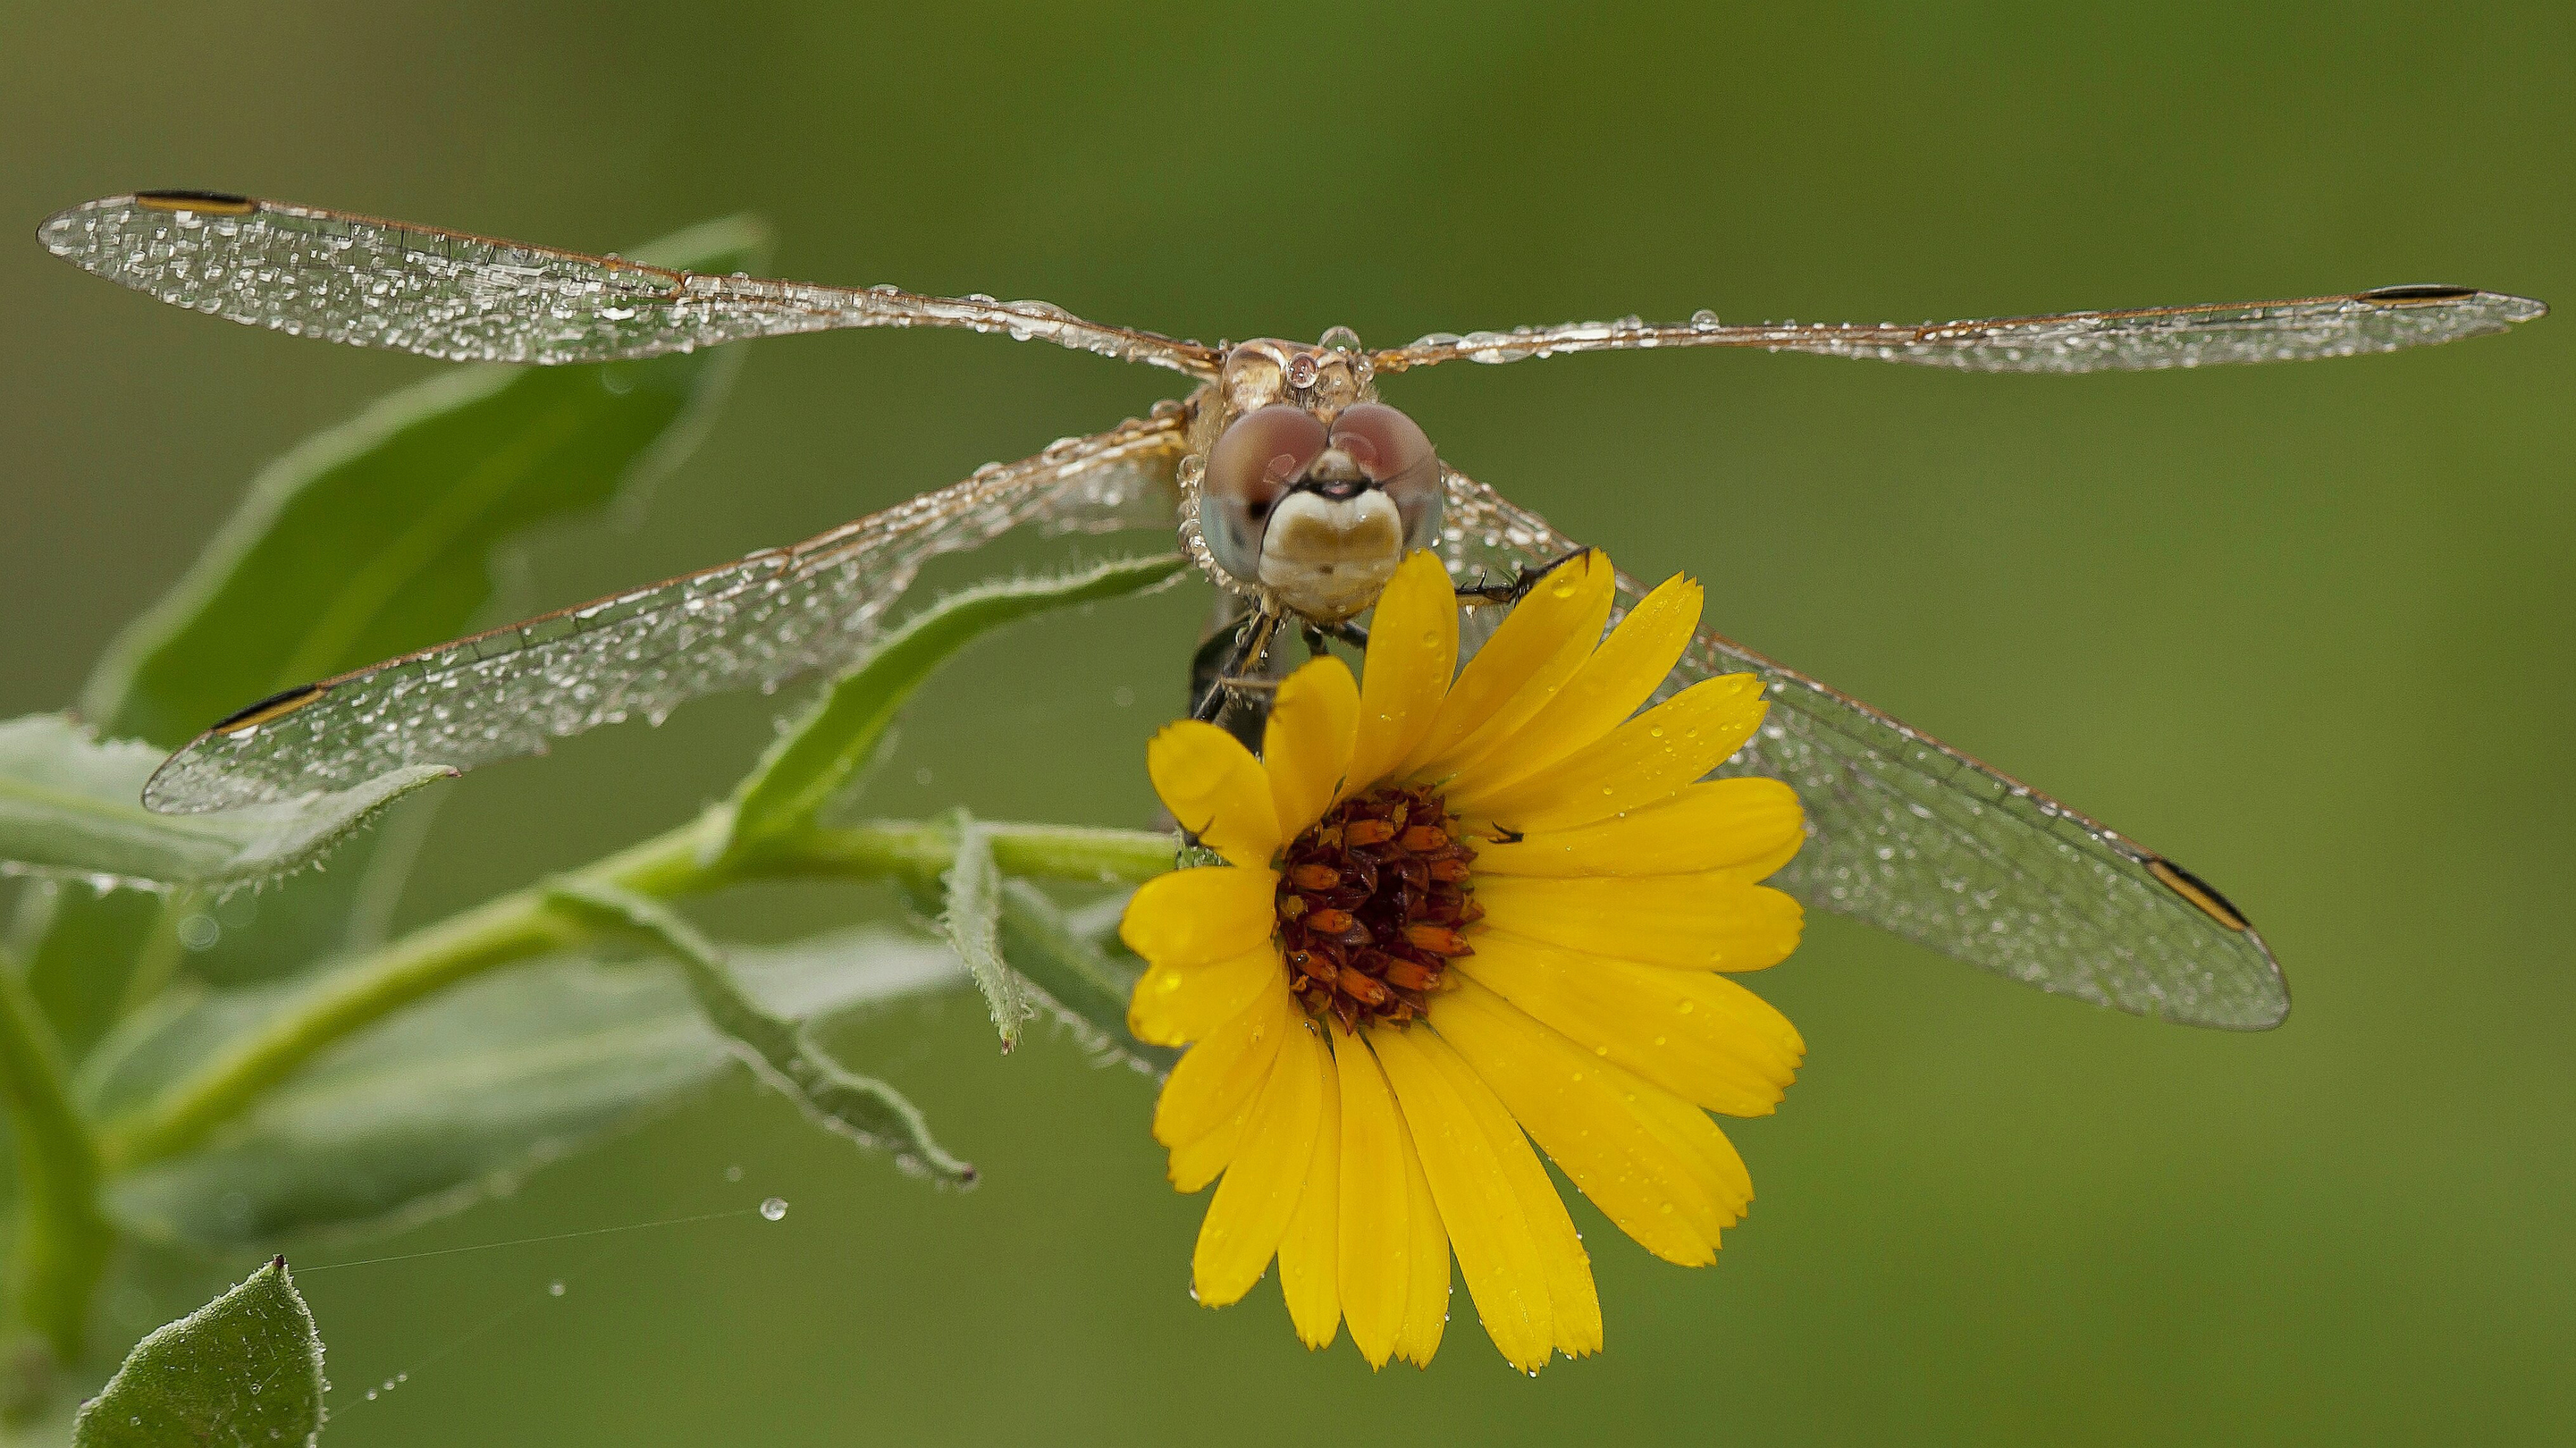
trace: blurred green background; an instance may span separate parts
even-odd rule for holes
[[[1437,1365],[1371,1376],[1347,1343],[1310,1357],[1269,1288],[1217,1315],[1185,1293],[1199,1203],[1164,1186],[1145,1082],[1050,1034],[1004,1059],[971,997],[892,1013],[843,1038],[986,1173],[964,1196],[904,1180],[740,1081],[640,1134],[536,1176],[518,1196],[330,1260],[569,1231],[790,1199],[791,1212],[308,1276],[331,1356],[334,1443],[1635,1442],[2533,1442],[2576,1436],[2576,1089],[2570,879],[2576,316],[2501,338],[2391,358],[2186,374],[2004,379],[1765,355],[1656,355],[1442,369],[1389,387],[1454,461],[1652,578],[1686,567],[1708,581],[1712,623],[2019,774],[2219,881],[2276,945],[2298,1006],[2272,1035],[2194,1034],[2043,997],[1831,918],[1761,985],[1813,1048],[1781,1115],[1736,1129],[1761,1197],[1713,1270],[1656,1264],[1580,1204],[1609,1318],[1609,1351],[1522,1381],[1486,1345],[1461,1294]],[[55,6],[0,9],[0,294],[9,455],[0,472],[0,717],[65,704],[112,633],[179,573],[264,459],[437,364],[303,343],[161,309],[46,259],[31,232],[57,206],[146,185],[232,189],[603,250],[741,209],[776,222],[782,275],[1023,297],[1205,339],[1350,326],[1377,344],[1432,331],[1611,315],[1917,319],[2463,281],[2576,304],[2576,11],[2528,5],[1741,7],[1083,8],[656,4],[616,6]],[[707,443],[638,510],[547,536],[511,568],[517,604],[548,607],[791,539],[1150,406],[1165,376],[969,335],[860,334],[759,344]],[[982,646],[917,704],[871,808],[1143,825],[1142,738],[1175,710],[1201,599],[1179,593],[1046,622]],[[676,823],[743,772],[781,703],[724,699],[476,775],[450,790],[402,917],[423,921]],[[743,935],[890,911],[881,893],[815,889],[723,899],[701,917]],[[194,1302],[125,1288],[107,1330],[129,1336]]]

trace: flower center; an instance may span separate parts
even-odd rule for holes
[[[1460,930],[1483,915],[1469,888],[1473,849],[1461,839],[1440,795],[1424,789],[1381,787],[1342,802],[1286,846],[1276,900],[1281,946],[1294,992],[1311,1016],[1333,1015],[1349,1030],[1370,1018],[1402,1023],[1421,1013],[1443,979],[1447,959],[1472,953]]]

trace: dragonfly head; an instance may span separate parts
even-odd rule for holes
[[[1438,455],[1418,425],[1397,409],[1377,401],[1366,355],[1346,329],[1336,329],[1313,346],[1259,338],[1228,351],[1205,427],[1198,524],[1210,558],[1235,581],[1265,590],[1292,612],[1321,623],[1339,622],[1369,608],[1408,551],[1428,544],[1438,532],[1441,496]]]

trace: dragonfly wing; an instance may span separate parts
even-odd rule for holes
[[[1718,772],[1775,776],[1795,787],[1807,812],[1810,840],[1772,882],[1814,907],[1860,918],[1943,953],[2048,991],[2186,1024],[2242,1029],[2276,1026],[2289,1009],[2285,980],[2262,939],[2218,892],[2169,861],[1941,742],[1714,633],[1702,632],[1658,697],[1703,677],[1749,671],[1763,676],[1772,708],[1757,738]],[[1575,546],[1539,518],[1464,476],[1448,474],[1444,550],[1454,572],[1508,578],[1514,569],[1556,559]],[[1618,583],[1622,612],[1644,592],[1623,574]]]
[[[280,694],[224,720],[170,758],[147,783],[143,802],[156,811],[191,813],[293,798],[315,790],[347,788],[407,765],[463,768],[545,750],[552,740],[639,715],[656,720],[693,696],[750,686],[771,688],[802,674],[849,668],[873,648],[923,563],[937,555],[974,549],[1026,524],[1054,533],[1173,529],[1177,505],[1172,474],[1185,449],[1180,408],[1169,404],[1154,415],[926,494],[801,543],[454,642]]]
[[[1210,378],[1218,360],[1214,349],[1127,328],[1087,322],[1047,303],[930,296],[889,287],[851,288],[704,274],[352,214],[212,193],[146,192],[83,203],[44,221],[38,237],[56,256],[171,304],[297,335],[449,359],[551,364],[636,358],[756,337],[856,327],[953,327],[1031,338]]]
[[[1637,318],[1467,334],[1436,334],[1371,356],[1382,374],[1458,359],[1494,363],[1581,352],[1722,346],[1813,353],[1990,372],[2072,372],[2151,369],[2307,359],[2377,353],[2495,333],[2546,314],[2546,305],[2526,298],[2462,287],[2418,285],[2333,296],[1904,325],[1798,324],[1722,325],[1710,311],[1682,324],[1648,324]]]

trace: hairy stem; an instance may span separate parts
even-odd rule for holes
[[[12,1276],[14,1320],[42,1335],[59,1361],[75,1361],[82,1347],[89,1303],[116,1237],[98,1208],[99,1148],[90,1126],[73,1104],[59,1048],[14,963],[0,958],[0,1094],[5,1094],[16,1144],[22,1196]]]
[[[239,1040],[135,1114],[111,1123],[101,1146],[110,1170],[130,1168],[187,1150],[331,1045],[416,1001],[492,969],[574,946],[600,933],[600,923],[560,904],[558,883],[514,891],[388,943],[320,979],[269,1024]],[[721,853],[731,824],[721,807],[684,826],[573,871],[565,878],[655,900],[671,900],[752,880],[824,875],[855,878],[935,876],[954,857],[954,838],[939,825],[885,820],[846,828],[804,830],[765,840],[741,856]],[[994,858],[1005,873],[1100,882],[1141,881],[1172,867],[1176,842],[1164,834],[1057,826],[990,824]]]

